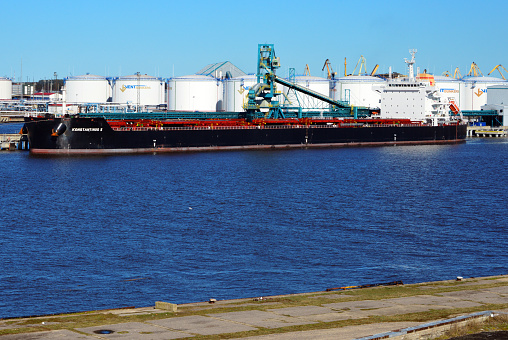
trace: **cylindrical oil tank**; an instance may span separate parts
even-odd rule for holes
[[[352,105],[373,108],[379,108],[381,99],[382,87],[387,83],[384,79],[377,77],[365,75],[353,75],[351,76],[343,77],[333,80],[332,81],[330,87],[330,95],[333,99],[348,102]]]
[[[246,75],[225,80],[224,84],[225,88],[225,94],[224,101],[225,105],[224,110],[230,112],[240,112],[244,111],[243,105],[247,103],[248,99],[248,93],[251,87],[257,83],[256,75]]]
[[[1,77],[0,78],[0,100],[11,100],[12,98],[12,80],[7,78]]]
[[[460,100],[461,80],[450,77],[442,76],[434,76],[435,87],[438,92],[440,97],[444,99],[444,102],[449,102],[453,101],[460,109],[462,109]]]
[[[164,104],[165,84],[164,79],[146,75],[135,75],[117,77],[114,79],[113,86],[113,103],[126,104],[145,106],[154,106]]]
[[[507,84],[508,82],[502,79],[493,77],[486,77],[488,76],[480,77],[467,76],[462,78],[462,81],[460,93],[460,110],[480,110],[482,106],[487,104],[487,86],[500,85]]]
[[[294,107],[298,106],[302,107],[302,111],[308,111],[314,109],[326,109],[330,107],[330,104],[303,93],[296,91],[296,96],[294,91],[287,87],[277,84],[277,88],[278,92],[282,88],[283,95],[279,102],[286,104],[284,105]],[[295,82],[296,84],[323,95],[329,96],[330,90],[330,81],[325,78],[310,76],[295,76]]]
[[[64,79],[66,92],[66,101],[70,103],[105,103],[111,100],[111,95],[112,91],[111,82],[108,78],[97,75],[86,74],[86,75],[68,77]]]
[[[223,110],[223,82],[211,76],[199,75],[189,75],[187,76],[177,77],[169,79],[168,84],[168,110],[173,111],[193,111],[214,112]]]

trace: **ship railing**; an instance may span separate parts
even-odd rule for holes
[[[340,124],[329,124],[325,125],[272,125],[266,126],[262,125],[250,126],[199,126],[177,127],[113,127],[113,131],[150,131],[193,130],[236,130],[259,129],[263,129],[267,128],[272,129],[296,129],[313,127],[311,128],[334,128],[355,127],[359,128],[370,127],[374,127],[378,128],[385,127],[418,127],[422,125],[418,124]]]
[[[267,128],[276,129],[287,129],[304,128],[309,127],[305,125],[269,126],[268,127],[261,125],[257,126],[199,126],[177,127],[116,127],[111,128],[115,131],[155,131],[160,130],[164,131],[175,130],[235,130],[258,129],[263,129]]]
[[[417,127],[422,126],[421,124],[365,124],[361,127]]]

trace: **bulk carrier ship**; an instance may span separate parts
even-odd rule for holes
[[[467,127],[459,118],[458,113],[450,117],[448,108],[442,112],[430,112],[427,108],[432,106],[428,102],[433,100],[431,91],[426,84],[417,82],[413,77],[412,66],[415,58],[408,62],[410,71],[409,79],[389,82],[383,90],[381,111],[359,107],[353,107],[345,102],[335,100],[285,79],[276,76],[275,71],[280,65],[272,44],[260,44],[258,48],[257,84],[249,90],[244,112],[230,113],[193,113],[191,120],[188,113],[162,112],[127,115],[123,114],[89,113],[81,116],[47,117],[26,117],[24,129],[27,133],[31,154],[68,155],[133,153],[151,153],[222,150],[331,147],[372,145],[428,144],[460,143],[465,141]],[[329,104],[329,110],[317,112],[302,112],[301,108],[292,111],[279,103],[276,83]],[[410,97],[414,105],[405,107]]]

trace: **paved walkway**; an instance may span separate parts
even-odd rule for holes
[[[281,308],[274,302],[271,306],[269,301],[262,304],[264,310],[249,310],[218,313],[212,311],[220,307],[249,306],[260,305],[246,299],[242,300],[219,301],[213,304],[201,303],[178,305],[179,310],[187,308],[201,311],[201,315],[179,316],[142,322],[130,322],[64,330],[40,332],[0,336],[0,340],[27,339],[45,340],[50,339],[155,339],[169,339],[192,338],[198,335],[202,336],[261,330],[269,332],[288,326],[315,325],[322,327],[324,323],[344,320],[367,319],[372,316],[393,316],[424,311],[470,307],[476,307],[480,310],[488,304],[508,304],[508,275],[494,279],[490,278],[477,279],[473,282],[464,282],[459,286],[464,290],[439,293],[432,293],[433,289],[442,287],[438,284],[422,286],[422,295],[376,300],[350,301],[339,301],[353,296],[342,293],[315,293],[306,295],[334,302]],[[280,333],[244,338],[254,340],[317,339],[359,339],[390,331],[390,337],[408,329],[416,330],[430,327],[420,327],[422,323],[416,322],[387,322],[335,328]],[[152,308],[106,311],[102,313],[113,313],[119,315],[137,315],[165,312]],[[25,320],[16,319],[12,320],[0,320],[0,330],[17,327],[16,323]],[[506,285],[496,287],[476,289],[480,285],[490,285],[494,283],[505,283]],[[34,326],[40,326],[37,318],[33,318]],[[440,325],[440,321],[436,320],[433,324]]]

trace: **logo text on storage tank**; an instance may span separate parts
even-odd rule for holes
[[[119,89],[123,92],[128,89],[141,89],[139,90],[151,89],[151,87],[146,85],[121,85],[123,86]]]
[[[237,91],[241,94],[245,93],[244,92],[249,90],[250,88],[250,86],[247,86],[241,85],[239,90]]]
[[[478,97],[480,97],[482,94],[487,92],[487,89],[482,89],[478,88],[477,92],[472,92]]]
[[[443,93],[459,93],[459,91],[455,89],[442,88],[441,90],[440,88],[440,92]]]

